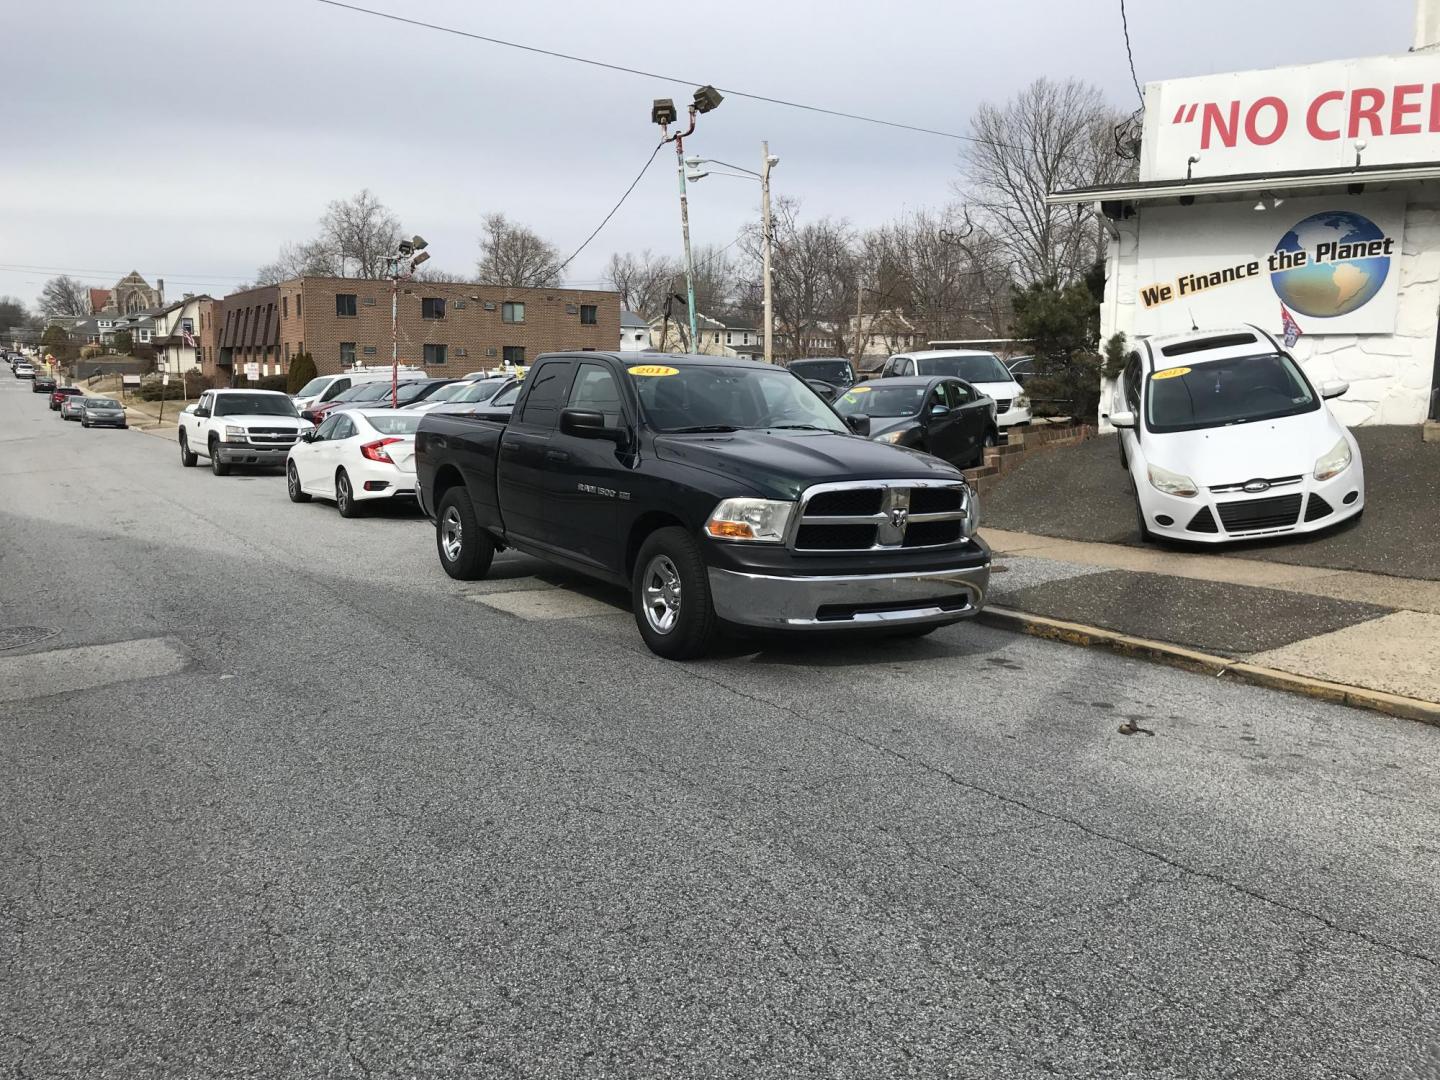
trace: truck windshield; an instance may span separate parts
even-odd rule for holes
[[[854,381],[854,375],[849,361],[841,359],[834,360],[826,359],[793,360],[788,366],[791,371],[803,378],[820,380],[843,388],[852,385]]]
[[[213,412],[214,416],[239,415],[266,415],[298,417],[298,413],[292,400],[286,395],[275,393],[256,394],[238,393],[228,393],[217,396]]]
[[[835,401],[835,408],[842,416],[863,415],[874,417],[893,417],[912,416],[919,412],[929,388],[926,384],[916,385],[886,386],[882,383],[853,388]]]
[[[781,369],[688,365],[678,368],[665,365],[638,365],[627,369],[648,420],[657,431],[674,433],[695,430],[780,428],[815,429],[847,434],[849,430],[830,407],[801,378]]]
[[[1147,381],[1148,429],[1157,433],[1185,431],[1279,418],[1317,410],[1320,403],[1291,359],[1283,353],[1232,358],[1166,368],[1152,374]]]
[[[917,375],[958,377],[973,383],[1013,382],[1013,377],[994,354],[974,354],[939,357],[926,357],[917,360]]]

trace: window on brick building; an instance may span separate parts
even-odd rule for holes
[[[282,296],[282,318],[288,319],[288,296]]]
[[[580,322],[585,325],[598,325],[598,310],[597,305],[580,305]]]
[[[347,367],[352,366],[355,362],[355,356],[356,344],[353,342],[341,342],[339,346],[339,357],[342,367]]]
[[[302,314],[302,296],[297,294],[296,299],[296,319],[300,318]]]
[[[447,352],[447,346],[443,344],[427,344],[423,346],[424,365],[429,366],[445,365],[448,359]]]
[[[336,315],[340,317],[355,317],[357,313],[357,294],[336,293]]]
[[[422,300],[422,318],[429,319],[443,319],[445,315],[445,302],[443,298],[425,297]]]
[[[506,323],[525,323],[525,306],[523,302],[504,302],[502,306],[502,321]]]
[[[503,346],[503,359],[504,363],[510,365],[521,366],[525,364],[525,348],[518,346]]]

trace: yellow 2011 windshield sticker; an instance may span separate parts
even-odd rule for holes
[[[1166,379],[1184,376],[1193,370],[1189,367],[1174,367],[1157,372],[1152,375],[1152,379]]]
[[[854,387],[847,391],[846,396],[870,392],[872,388],[867,386],[861,386],[859,387]]]
[[[679,369],[670,366],[656,365],[635,365],[628,368],[628,373],[636,376],[651,377],[672,376],[679,373]]]

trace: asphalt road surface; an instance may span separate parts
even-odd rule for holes
[[[1347,1077],[1436,1076],[1440,1009],[1440,730],[968,625],[918,641],[739,646],[711,661],[677,666],[648,655],[614,592],[561,588],[530,559],[501,557],[493,581],[463,587],[440,573],[427,524],[407,513],[344,522],[328,504],[290,505],[280,477],[181,469],[173,443],[136,431],[81,431],[0,372],[0,1077],[454,1077]]]

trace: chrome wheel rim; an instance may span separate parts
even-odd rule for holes
[[[448,507],[442,517],[440,528],[441,547],[447,561],[454,562],[460,557],[462,549],[463,528],[458,511],[454,506]]]
[[[660,634],[667,634],[673,630],[679,618],[681,606],[681,581],[674,563],[668,556],[661,554],[653,557],[646,566],[642,580],[643,603],[646,620],[652,630]]]
[[[291,496],[300,494],[300,487],[298,479],[298,474],[292,463],[287,470],[287,480],[289,487]]]
[[[337,505],[343,509],[348,507],[350,500],[350,491],[348,479],[342,474],[337,480]]]

